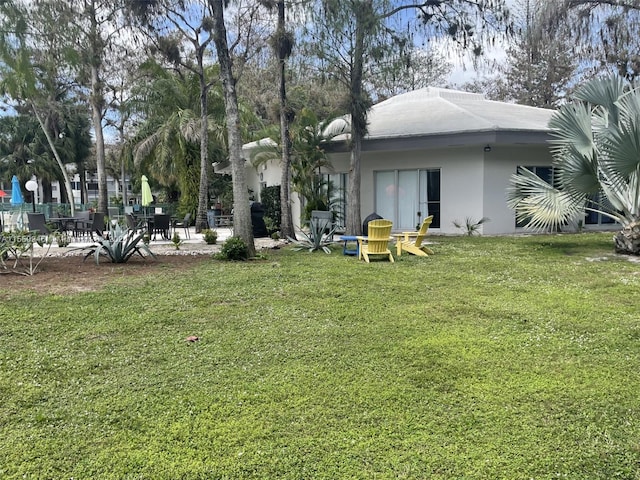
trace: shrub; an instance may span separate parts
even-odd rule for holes
[[[216,244],[218,235],[216,230],[207,229],[203,229],[202,232],[204,241],[208,244]]]
[[[249,258],[249,254],[248,247],[242,238],[238,237],[231,237],[225,241],[222,247],[220,253],[215,257],[223,260],[246,260]]]
[[[47,254],[52,244],[50,236],[27,231],[15,231],[11,232],[0,232],[0,271],[6,273],[10,272],[17,273],[24,275],[33,275]],[[48,245],[46,253],[38,259],[34,255],[34,245],[38,244],[41,248],[44,244]],[[28,265],[23,265],[22,261],[25,254],[28,256]],[[13,257],[13,262],[8,261]]]
[[[180,249],[180,245],[182,245],[183,241],[182,241],[178,232],[174,232],[174,234],[171,240],[176,250],[178,250]]]
[[[482,225],[490,220],[488,217],[482,217],[480,220],[476,221],[470,217],[466,217],[464,223],[457,220],[455,220],[452,222],[455,227],[461,230],[468,236],[472,236],[477,233],[479,233],[480,226]]]
[[[55,231],[53,235],[54,236],[59,247],[67,247],[71,242],[71,236],[66,232]]]

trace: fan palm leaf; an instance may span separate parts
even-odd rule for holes
[[[516,210],[516,216],[519,221],[527,221],[529,228],[540,231],[552,229],[567,222],[581,211],[585,204],[585,194],[566,192],[554,187],[534,173],[525,168],[519,168],[517,174],[511,176],[511,183],[507,190],[508,206]]]
[[[617,76],[590,81],[577,91],[575,102],[562,107],[552,118],[549,124],[553,138],[552,142],[553,165],[555,174],[553,186],[549,184],[528,170],[523,169],[513,176],[507,194],[509,205],[516,210],[517,219],[526,221],[528,227],[535,229],[556,228],[571,220],[580,218],[584,211],[593,211],[609,217],[620,223],[624,229],[616,237],[616,250],[640,254],[640,146],[640,91],[621,78]]]

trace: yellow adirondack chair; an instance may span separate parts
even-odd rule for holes
[[[433,250],[422,244],[431,223],[433,219],[433,215],[432,215],[425,218],[418,232],[404,232],[393,235],[397,238],[396,244],[397,256],[401,255],[402,251],[419,256],[427,256],[427,254],[434,254]]]
[[[388,247],[390,239],[392,226],[392,222],[384,219],[377,219],[368,223],[368,237],[358,237],[359,249],[359,259],[363,258],[368,264],[370,260],[368,256],[373,255],[383,256],[387,257],[389,261],[393,263],[394,259],[392,254]]]

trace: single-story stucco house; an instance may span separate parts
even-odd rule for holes
[[[374,212],[393,221],[394,231],[413,230],[427,215],[435,215],[429,232],[444,234],[460,233],[453,221],[464,222],[468,218],[476,222],[485,216],[490,219],[482,228],[483,234],[511,234],[522,230],[516,223],[515,212],[506,205],[506,192],[510,177],[520,166],[532,169],[543,178],[550,178],[552,158],[550,152],[548,123],[554,111],[488,100],[480,94],[429,87],[398,95],[373,106],[368,115],[368,133],[363,142],[361,161],[361,212],[363,217]],[[333,140],[327,149],[333,172],[327,172],[328,178],[343,192],[337,203],[345,202],[350,157],[347,133]],[[256,169],[247,162],[248,186],[258,194],[262,187],[280,184],[280,162],[273,161]],[[300,222],[300,199],[293,193],[294,222]],[[587,217],[587,223],[599,224],[598,215]],[[250,158],[249,150],[254,147],[253,143],[245,145],[246,158]]]

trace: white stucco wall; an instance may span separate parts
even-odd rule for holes
[[[375,211],[374,172],[387,170],[441,169],[441,227],[432,229],[432,233],[449,234],[461,234],[460,230],[453,225],[454,220],[464,223],[467,216],[475,221],[487,216],[491,220],[482,226],[482,234],[508,234],[516,232],[514,212],[506,205],[506,191],[510,177],[520,165],[551,166],[551,156],[546,145],[492,145],[491,152],[484,152],[484,145],[460,147],[446,147],[414,151],[364,152],[361,161],[361,214],[363,218]],[[259,198],[261,176],[267,186],[280,184],[280,163],[273,161],[257,169],[247,164],[247,185],[257,193],[255,198]],[[349,169],[349,153],[330,154],[335,173],[346,173]],[[292,205],[294,224],[299,228],[301,207],[298,195],[292,192]]]
[[[492,146],[491,152],[484,152],[484,144],[470,147],[453,147],[415,151],[389,152],[366,152],[362,154],[361,169],[361,213],[363,218],[375,210],[374,185],[374,172],[384,170],[432,169],[439,168],[441,172],[441,227],[433,229],[433,233],[450,234],[461,234],[460,230],[453,225],[454,220],[464,223],[467,216],[475,221],[487,216],[491,220],[483,225],[482,234],[503,234],[515,232],[515,214],[506,204],[506,190],[510,177],[519,165],[530,165],[547,166],[551,165],[551,157],[546,145]],[[343,153],[330,155],[336,172],[348,172],[349,156]]]
[[[515,212],[508,207],[506,201],[506,189],[512,174],[516,173],[518,166],[550,166],[552,162],[552,157],[547,147],[543,145],[498,146],[493,147],[491,152],[485,153],[484,158],[484,170],[483,174],[484,184],[484,205],[483,216],[489,217],[490,221],[484,224],[482,232],[486,234],[497,234],[512,233],[516,232],[515,223]]]

